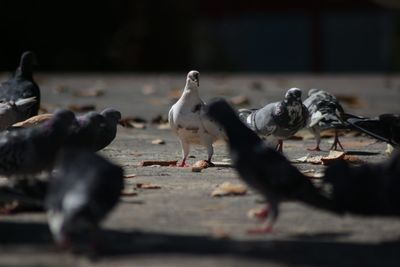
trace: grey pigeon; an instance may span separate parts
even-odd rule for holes
[[[391,145],[396,148],[400,148],[400,114],[382,114],[377,117],[373,118],[369,118],[357,116],[346,113],[345,112],[344,116],[344,121],[354,128],[362,132],[367,134],[372,137],[385,142]]]
[[[339,145],[343,151],[343,147],[340,142],[338,136],[338,128],[345,128],[345,126],[339,118],[344,112],[344,111],[338,100],[332,95],[325,91],[317,89],[310,89],[308,93],[308,98],[304,100],[303,104],[308,108],[310,115],[310,121],[308,127],[315,137],[316,139],[316,147],[310,150],[320,151],[320,140],[321,142],[320,134],[321,130],[335,128],[335,138],[333,143],[330,149],[337,149],[337,145]]]
[[[211,161],[213,154],[213,144],[216,140],[225,138],[222,128],[217,125],[207,117],[203,116],[206,105],[199,96],[198,90],[199,86],[199,71],[190,71],[187,76],[185,88],[180,98],[170,109],[168,118],[171,128],[177,135],[180,141],[182,149],[182,161],[180,165],[182,167],[186,165],[186,160],[189,154],[190,145],[194,144],[206,147],[208,156],[207,161],[211,163]]]
[[[4,132],[0,134],[0,175],[11,176],[13,175],[20,176],[28,175],[51,169],[55,158],[61,146],[69,134],[69,129],[75,120],[75,116],[71,111],[65,110],[60,110],[55,112],[54,116],[49,120],[40,125],[30,128],[22,128]]]
[[[255,109],[251,110],[247,109],[243,109],[239,110],[239,117],[253,130],[258,134],[264,136],[269,136],[271,135],[278,140],[278,144],[276,148],[278,151],[282,152],[283,140],[289,138],[294,135],[297,131],[306,126],[309,118],[309,113],[307,108],[302,103],[301,97],[302,93],[300,89],[296,88],[291,88],[286,93],[283,101],[268,104],[260,109]]]
[[[97,232],[100,223],[118,202],[123,188],[123,169],[100,156],[89,150],[75,149],[66,149],[61,152],[55,166],[56,170],[51,179],[48,193],[45,201],[49,225],[55,241],[60,245],[73,247],[81,245],[95,245]]]
[[[22,54],[19,66],[16,71],[13,77],[6,81],[0,84],[0,99],[7,101],[13,101],[15,102],[21,99],[24,99],[32,97],[36,97],[36,102],[31,106],[28,109],[24,114],[25,116],[20,118],[20,121],[25,120],[29,118],[38,114],[41,99],[40,90],[38,86],[35,82],[33,78],[33,65],[36,64],[36,57],[32,52],[28,51]]]
[[[267,146],[254,131],[249,128],[242,122],[229,104],[223,100],[216,100],[209,103],[207,115],[217,121],[225,130],[228,137],[228,142],[233,165],[243,180],[266,197],[269,205],[267,224],[255,232],[269,232],[278,215],[278,205],[283,200],[288,199],[301,201],[312,206],[329,210],[333,210],[332,203],[328,198],[324,197],[308,178],[303,175],[299,170],[292,165],[283,154]]]
[[[97,140],[100,133],[105,126],[105,118],[100,114],[93,111],[86,114],[76,117],[76,123],[72,125],[70,134],[66,140],[64,145],[68,147],[73,147],[71,146],[82,148],[86,148],[93,151],[96,151]]]
[[[336,209],[342,212],[368,216],[400,216],[400,152],[396,151],[388,160],[378,163],[366,163],[358,165],[352,165],[345,161],[339,161],[327,167],[323,180],[324,186],[328,188],[331,193],[331,200],[335,203]]]
[[[36,103],[36,97],[28,97],[30,98],[19,99],[16,101],[12,101],[12,100],[0,102],[0,131],[2,131],[13,125],[13,124],[23,120],[26,116],[25,114],[27,113],[30,107]]]

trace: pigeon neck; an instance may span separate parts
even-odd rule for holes
[[[188,85],[186,85],[184,89],[183,95],[188,96],[197,96],[198,98],[198,91],[197,87]]]
[[[22,65],[17,68],[15,75],[16,78],[22,78],[30,80],[33,80],[33,72],[32,67],[28,66],[27,66]]]

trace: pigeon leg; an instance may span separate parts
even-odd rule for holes
[[[178,165],[178,167],[184,167],[188,166],[186,164],[186,160],[187,158],[189,153],[189,149],[190,147],[188,143],[182,140],[180,140],[182,148],[182,152],[183,156],[181,164]]]
[[[344,152],[344,149],[342,145],[339,140],[338,136],[338,132],[336,128],[335,130],[335,134],[334,141],[330,149],[333,150],[331,149],[337,150],[337,145],[339,145],[339,146]]]
[[[284,140],[280,139],[279,138],[278,143],[276,147],[276,149],[277,151],[282,153],[283,149],[283,141]]]
[[[208,157],[207,162],[208,162],[210,166],[214,166],[214,165],[211,161],[213,154],[214,150],[211,142],[207,144],[207,151]]]
[[[267,218],[269,213],[269,207],[267,204],[265,207],[258,211],[254,213],[254,215],[256,218],[263,219]]]
[[[321,137],[320,136],[320,132],[317,128],[316,130],[314,127],[310,129],[311,132],[314,136],[316,140],[316,147],[314,148],[309,148],[306,150],[313,151],[321,151],[320,146]]]
[[[266,222],[260,227],[254,229],[250,229],[246,232],[249,234],[264,234],[272,232],[273,226],[278,216],[278,203],[275,201],[273,201],[269,202],[267,217],[268,215]]]

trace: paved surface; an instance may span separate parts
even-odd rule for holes
[[[101,152],[112,160],[123,165],[127,174],[137,174],[136,178],[126,180],[128,188],[133,188],[136,183],[149,183],[160,185],[160,189],[136,189],[137,196],[125,197],[105,222],[103,236],[105,252],[95,259],[58,251],[53,245],[47,226],[45,214],[39,212],[0,216],[0,266],[224,266],[400,266],[400,220],[391,218],[367,218],[352,216],[339,217],[295,203],[284,203],[281,207],[281,215],[272,234],[253,236],[246,234],[246,230],[257,226],[258,222],[247,217],[247,212],[253,208],[262,206],[262,198],[252,190],[243,196],[214,198],[209,195],[217,185],[226,181],[241,183],[233,169],[226,167],[209,168],[200,173],[193,173],[190,168],[154,167],[138,167],[141,160],[179,160],[180,148],[176,137],[167,129],[158,129],[156,125],[148,123],[146,129],[128,129],[120,128],[116,140]],[[335,94],[350,97],[344,108],[350,112],[362,115],[375,115],[387,112],[400,112],[400,77],[367,75],[355,76],[311,76],[214,75],[202,73],[200,95],[206,100],[219,95],[228,98],[240,95],[250,98],[250,106],[254,107],[280,99],[289,87],[298,87],[306,91],[310,88],[319,88],[328,90]],[[120,109],[125,116],[138,116],[148,120],[158,115],[166,116],[174,96],[184,85],[185,75],[154,75],[142,76],[125,74],[117,75],[90,74],[84,75],[60,75],[42,74],[37,76],[37,80],[42,89],[44,107],[51,109],[72,104],[95,104],[98,110],[111,106]],[[366,161],[375,162],[388,158],[383,152],[387,146],[363,136],[358,137],[346,136],[341,139],[347,151]],[[299,141],[291,140],[286,142],[285,153],[291,159],[306,155],[306,147],[314,146],[314,140]],[[94,88],[104,90],[104,95],[96,97],[76,97],[73,92]],[[224,161],[228,156],[224,143],[218,143],[215,147],[215,161]],[[190,164],[207,156],[201,147],[191,150]],[[302,170],[320,170],[321,166],[306,164],[296,164]],[[327,154],[331,139],[322,139],[323,154]],[[160,138],[165,141],[166,145],[153,145],[151,141]]]

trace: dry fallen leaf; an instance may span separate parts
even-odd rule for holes
[[[162,130],[167,130],[171,129],[170,125],[167,121],[167,123],[159,124],[157,127],[157,129]]]
[[[75,91],[74,91],[72,95],[78,97],[96,97],[104,95],[104,90],[100,88],[90,88],[90,89]]]
[[[215,197],[231,195],[242,195],[246,194],[247,190],[247,188],[245,185],[239,184],[234,184],[230,182],[224,182],[216,187],[216,188],[211,194],[211,196]]]
[[[161,145],[165,144],[165,141],[161,139],[153,139],[151,143],[155,145]]]
[[[325,173],[316,171],[313,169],[308,169],[310,170],[305,170],[301,172],[306,176],[310,178],[317,178],[315,179],[321,178],[325,175],[323,174]]]
[[[179,99],[180,98],[182,93],[182,89],[173,89],[168,92],[168,97],[169,99],[174,101]]]
[[[345,155],[343,159],[348,162],[351,163],[356,164],[360,164],[366,162],[358,157],[351,155]]]
[[[156,116],[151,119],[151,123],[154,124],[161,124],[168,123],[168,119],[164,118],[162,115],[158,115]]]
[[[146,127],[146,120],[142,118],[138,117],[123,117],[119,122],[120,125],[127,128],[141,129],[145,129]]]
[[[358,108],[362,107],[366,105],[365,101],[361,100],[358,96],[352,95],[342,95],[338,94],[340,95],[336,95],[336,97],[339,101],[340,102],[347,104],[349,107],[354,108]]]
[[[80,105],[72,104],[68,106],[68,110],[69,109],[74,112],[85,112],[92,111],[96,109],[96,106],[94,104],[90,104]]]
[[[248,97],[246,96],[241,95],[233,97],[230,100],[231,103],[237,106],[248,105],[250,104],[250,101]]]
[[[344,159],[345,153],[346,152],[340,151],[331,150],[328,155],[328,156],[320,158],[323,165],[328,165],[338,160],[340,160]]]
[[[138,195],[138,194],[133,187],[128,187],[130,188],[125,187],[121,192],[121,195],[124,196],[134,196]]]
[[[24,121],[19,122],[12,125],[14,127],[19,127],[28,128],[37,125],[50,119],[53,115],[54,114],[42,114],[35,116],[32,117]]]
[[[140,166],[144,167],[147,166],[156,166],[154,165],[163,166],[176,166],[178,161],[177,160],[169,161],[162,161],[154,160],[150,160],[148,161],[142,161],[140,164]]]
[[[141,189],[159,189],[162,187],[160,186],[155,184],[147,183],[136,183],[136,188]]]
[[[136,178],[138,176],[135,174],[126,174],[126,176],[125,174],[123,178],[126,179]]]
[[[200,160],[196,162],[192,165],[192,172],[200,172],[204,169],[214,166],[215,165],[211,165],[210,162],[209,162],[205,160]]]

